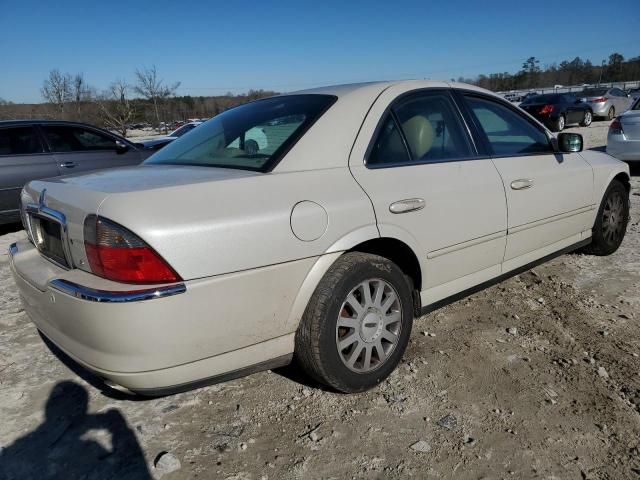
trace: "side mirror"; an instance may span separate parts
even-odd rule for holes
[[[583,150],[583,139],[582,135],[575,133],[560,133],[557,138],[558,142],[558,147],[560,152],[569,153],[579,152]]]
[[[115,143],[116,145],[116,153],[119,154],[123,154],[129,151],[130,146],[118,140],[117,139]]]

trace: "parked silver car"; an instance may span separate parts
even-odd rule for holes
[[[592,109],[594,117],[603,117],[609,120],[613,120],[617,113],[620,114],[630,108],[633,103],[633,99],[622,90],[616,87],[610,88],[600,87],[588,88],[576,95],[584,100]]]
[[[19,221],[19,199],[21,190],[26,183],[32,180],[100,169],[137,165],[154,152],[147,152],[123,138],[101,129],[80,123],[56,121],[27,120],[29,121],[0,121],[0,225]]]
[[[638,98],[632,108],[615,119],[609,127],[606,152],[609,154],[621,160],[628,161],[640,161],[640,98]]]

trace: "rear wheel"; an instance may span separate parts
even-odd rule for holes
[[[409,340],[413,318],[412,285],[397,265],[383,257],[351,251],[339,258],[320,281],[306,309],[296,334],[295,345],[296,358],[307,373],[316,380],[341,392],[359,392],[374,387],[388,376],[398,364]]]
[[[613,120],[615,116],[615,108],[612,106],[611,106],[608,111],[607,115],[607,119],[609,120]]]
[[[592,113],[590,110],[586,110],[588,111],[585,111],[583,119],[581,123],[580,122],[580,126],[587,127],[591,124],[593,119]]]
[[[552,125],[552,130],[555,132],[561,132],[565,127],[565,119],[564,115],[560,115],[554,122]]]
[[[629,200],[628,193],[624,185],[619,180],[614,180],[608,187],[602,200],[592,232],[592,243],[584,249],[585,253],[602,256],[609,255],[615,252],[619,247],[624,237],[629,219]]]

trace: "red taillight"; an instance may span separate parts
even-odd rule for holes
[[[167,283],[181,280],[175,271],[148,245],[141,239],[125,228],[111,221],[92,215],[86,218],[84,225],[84,231],[85,249],[91,270],[94,274],[110,280],[129,283]]]
[[[619,119],[615,118],[612,122],[609,127],[610,133],[617,134],[623,134],[623,128],[621,123]]]
[[[604,97],[600,97],[589,101],[592,103],[603,103],[607,101],[608,100]]]
[[[546,105],[540,109],[539,113],[542,114],[548,114],[552,112],[554,108],[554,106],[552,105]]]

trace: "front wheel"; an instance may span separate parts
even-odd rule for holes
[[[552,130],[555,132],[561,132],[565,127],[565,119],[564,115],[560,115],[555,121],[552,125]]]
[[[413,320],[413,308],[411,283],[396,264],[383,257],[357,252],[349,252],[339,258],[320,281],[305,311],[295,338],[295,356],[305,371],[316,380],[338,391],[347,393],[363,391],[374,387],[386,378],[395,368],[401,359],[409,339]]]
[[[611,106],[608,111],[607,115],[607,119],[611,121],[612,120],[614,119],[615,115],[615,108],[612,106]]]
[[[587,110],[588,111],[585,111],[583,119],[581,123],[580,122],[580,126],[587,127],[591,125],[593,118],[591,111]]]
[[[598,211],[596,221],[592,230],[592,243],[584,249],[585,253],[601,256],[609,255],[615,252],[619,247],[625,235],[629,217],[629,195],[627,190],[623,184],[617,180],[613,180],[606,191]]]

